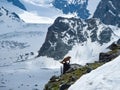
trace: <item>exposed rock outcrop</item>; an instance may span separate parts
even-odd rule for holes
[[[37,56],[46,56],[51,57],[57,60],[60,59],[62,59],[72,48],[76,43],[82,44],[88,41],[89,40],[91,40],[91,42],[95,42],[101,45],[103,45],[105,43],[111,42],[110,41],[113,33],[111,28],[105,25],[101,22],[98,20],[93,18],[86,20],[85,21],[77,18],[68,18],[58,17],[55,21],[53,25],[51,25],[48,29],[47,35],[44,43],[40,49],[39,51],[39,55]]]
[[[99,18],[103,23],[110,25],[115,25],[119,27],[120,27],[120,1],[118,0],[101,0],[101,1],[98,6],[95,12],[93,17],[95,18]]]
[[[87,19],[89,16],[90,14],[88,9],[87,11],[88,1],[89,0],[53,0],[52,5],[53,3],[53,6],[61,10],[62,12],[63,10],[63,13],[67,14],[72,13],[76,13],[76,15],[83,19]]]
[[[108,47],[110,50],[109,52],[105,53],[100,53],[99,57],[99,61],[102,62],[108,62],[112,60],[118,56],[120,55],[120,42],[119,44],[120,38],[118,41],[113,43]]]

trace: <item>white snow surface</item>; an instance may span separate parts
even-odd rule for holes
[[[84,75],[71,86],[68,90],[120,90],[120,64],[119,66],[120,60],[120,56],[118,57],[112,61],[92,71],[91,73]]]
[[[16,90],[43,90],[44,86],[53,75],[60,75],[59,63],[57,61],[55,62],[54,60],[44,57],[40,57],[42,58],[34,59],[28,61],[13,63],[12,65],[0,67],[0,90],[11,90],[9,89]]]
[[[43,90],[44,86],[53,75],[60,75],[60,68],[61,64],[59,62],[47,57],[42,57],[36,58],[37,52],[40,48],[45,40],[46,35],[48,27],[51,25],[49,24],[27,24],[22,21],[22,20],[15,17],[8,17],[13,15],[12,14],[10,11],[8,15],[6,15],[6,13],[3,8],[0,12],[4,15],[0,16],[0,59],[0,90]]]
[[[88,4],[87,9],[88,9],[90,14],[92,14],[88,17],[91,18],[92,17],[94,13],[97,8],[98,5],[101,0],[88,0]]]
[[[64,13],[60,10],[55,8],[51,3],[53,0],[20,0],[20,1],[27,9],[27,11],[25,11],[15,6],[11,3],[6,2],[6,0],[1,0],[0,3],[0,7],[2,6],[9,10],[9,11],[16,12],[20,17],[22,19],[26,22],[29,23],[45,23],[49,24],[53,23],[55,19],[59,16],[68,17],[76,17],[76,14],[75,13],[71,14],[72,13],[66,14],[62,14]],[[88,4],[87,8],[89,11],[91,15],[89,16],[92,17],[95,11],[98,4],[99,4],[100,0],[88,0]],[[78,4],[79,2],[82,3],[86,1],[87,0],[78,0]],[[68,0],[69,3],[73,3],[76,1],[74,0]]]

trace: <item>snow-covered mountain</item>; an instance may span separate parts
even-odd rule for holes
[[[1,34],[7,32],[7,33],[15,30],[15,29],[20,28],[20,26],[24,24],[24,21],[20,19],[20,18],[17,14],[13,12],[9,12],[8,10],[3,7],[1,7],[0,10],[0,25],[1,29],[0,32]],[[6,31],[6,29],[7,29],[7,30]]]
[[[96,8],[100,1],[100,0],[70,0],[3,0],[1,1],[0,2],[0,6],[2,6],[9,10],[13,12],[16,12],[20,17],[21,18],[26,22],[31,23],[31,22],[38,23],[53,23],[54,21],[58,16],[69,17],[77,16],[85,19],[89,17],[92,17]]]
[[[8,11],[8,10],[3,7],[1,8],[0,9],[0,26],[1,30],[0,31],[0,49],[3,51],[0,53],[1,61],[0,65],[4,65],[5,63],[5,65],[15,62],[17,60],[18,60],[19,55],[21,55],[27,53],[36,51],[37,53],[37,51],[43,42],[47,31],[47,28],[50,26],[47,24],[27,24],[22,20],[20,18],[16,13]],[[39,39],[42,42],[38,43]],[[6,55],[7,53],[8,57],[6,57]]]
[[[72,62],[74,62],[74,61],[81,64],[81,63],[85,63],[93,61],[98,60],[99,54],[101,52],[105,50],[110,44],[118,39],[119,39],[120,35],[119,32],[119,28],[105,25],[107,23],[105,22],[109,22],[109,25],[115,25],[119,27],[119,3],[116,3],[120,1],[117,1],[115,4],[115,1],[107,1],[109,0],[104,1],[104,0],[101,1],[97,0],[99,1],[94,3],[96,4],[99,2],[100,2],[97,8],[96,8],[95,12],[93,17],[95,17],[99,19],[95,19],[93,18],[85,20],[73,18],[60,18],[62,17],[57,18],[51,27],[49,27],[45,42],[39,51],[39,56],[46,56],[51,57],[55,59],[62,59],[66,54],[66,56],[68,55],[72,56]],[[69,4],[76,5],[76,3],[77,1],[77,4],[84,5],[86,2],[86,6],[88,4],[89,9],[92,10],[89,5],[93,1],[89,0],[72,0],[64,1],[54,0],[54,5],[55,3],[56,7],[63,10],[63,12],[70,13],[68,12],[65,11],[69,10],[69,9],[64,10],[63,8],[67,8],[68,5],[69,8]],[[106,15],[106,12],[111,10],[115,12],[111,17],[111,13],[107,13],[107,17]],[[103,11],[103,14],[98,14],[102,12],[100,11]],[[100,17],[104,17],[105,15],[105,19]],[[107,10],[107,11],[104,10],[108,9]],[[105,24],[103,24],[104,22]],[[102,4],[103,3],[105,4]],[[94,7],[94,4],[93,5]],[[112,24],[113,23],[115,24]],[[89,52],[86,52],[87,51]],[[85,53],[87,54],[84,54]]]
[[[90,73],[82,76],[79,80],[76,81],[78,82],[74,82],[76,83],[72,85],[68,90],[120,90],[120,85],[119,87],[120,81],[120,64],[119,66],[120,60],[120,56],[118,57],[112,61],[100,67],[95,70],[94,70]]]
[[[38,53],[37,52],[43,43],[44,42],[48,27],[51,25],[47,24],[28,24],[23,21],[15,12],[12,12],[3,7],[1,7],[0,10],[0,53],[0,90],[11,90],[9,89],[16,90],[24,90],[28,89],[29,90],[33,90],[38,89],[43,90],[44,86],[52,75],[58,75],[60,72],[60,70],[55,68],[60,68],[60,63],[50,58],[45,57],[35,58],[36,57]],[[50,69],[45,69],[45,68],[49,68]]]
[[[119,27],[118,30],[109,26],[103,24],[100,20],[92,18],[87,20],[83,20],[75,18],[67,18],[59,17],[55,20],[54,24],[49,27],[47,34],[46,39],[39,52],[39,56],[46,56],[51,57],[57,60],[62,59],[65,55],[72,56],[72,58],[71,62],[80,63],[78,64],[87,63],[92,61],[98,60],[99,54],[99,53],[103,51],[113,42],[118,39],[119,39],[120,35],[119,33],[114,33],[114,32],[119,30]]]
[[[68,14],[68,15],[61,13],[63,12],[59,10],[54,8],[54,7],[50,5],[45,3],[44,5],[42,2],[42,5],[40,0],[39,2],[41,3],[35,3],[38,1],[26,0],[20,0],[20,1],[24,6],[27,10],[22,9],[7,1],[8,0],[3,0],[1,1],[0,2],[0,7],[4,7],[8,10],[12,12],[16,12],[20,17],[22,19],[26,22],[29,23],[43,23],[41,24],[45,23],[49,24],[54,22],[54,19],[58,17],[59,16],[65,16],[70,17],[74,15]],[[18,0],[14,0],[16,1]]]
[[[108,25],[114,25],[120,27],[120,1],[118,0],[101,0],[101,1],[98,6],[95,12],[93,17],[95,18],[99,18],[102,22]]]

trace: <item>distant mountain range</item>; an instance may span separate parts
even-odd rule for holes
[[[21,0],[7,0],[8,2],[12,2],[12,4],[26,11],[32,11],[34,10],[35,12],[35,9],[31,9],[35,7],[39,17],[39,14],[41,18],[41,14],[43,18],[45,16],[46,16],[47,19],[48,17],[52,19],[55,15],[56,14],[58,16],[62,14],[56,10],[59,10],[63,12],[63,14],[72,14],[74,16],[81,17],[79,18],[86,19],[90,17],[98,18],[104,23],[108,25],[115,25],[119,27],[120,27],[120,6],[118,2],[120,1],[118,0],[117,1],[111,0],[97,0],[99,1],[91,0],[55,0],[41,1],[37,1],[29,0],[31,1]],[[52,6],[51,10],[47,9],[47,7],[51,7]],[[45,13],[43,17],[43,15],[44,14],[38,13],[42,11],[42,13]],[[53,12],[53,7],[55,11]],[[51,15],[52,11],[53,13],[55,13]],[[45,12],[50,12],[48,13]],[[45,15],[47,14],[47,16]]]
[[[120,27],[120,0],[101,0],[101,1],[98,6],[95,12],[93,17],[95,18],[99,18],[102,22],[108,25],[114,25]]]
[[[29,22],[29,19],[25,19],[28,18],[25,13],[26,11],[28,13],[32,14],[32,18],[34,14],[35,14],[35,17],[39,17],[36,19],[39,19],[44,18],[40,21],[46,20],[47,22],[50,21],[51,21],[52,24],[53,22],[58,16],[72,17],[76,16],[74,17],[79,17],[83,19],[86,19],[93,16],[94,12],[95,11],[98,4],[100,0],[96,1],[90,0],[50,0],[44,1],[28,0],[2,0],[0,6],[2,6],[8,9],[8,10],[12,10],[11,9],[19,14],[21,18],[28,22]],[[19,8],[23,10],[24,10],[25,10],[25,12],[24,11],[21,12],[21,11],[14,7],[13,7],[14,5],[15,6],[19,7],[17,8]],[[91,4],[93,4],[92,8],[91,5]],[[11,5],[12,2],[12,6],[8,6]],[[13,9],[11,8],[15,8]],[[34,13],[35,11],[36,13]],[[24,15],[22,14],[24,13]]]
[[[64,56],[69,55],[71,55],[76,61],[76,56],[80,58],[79,59],[78,61],[82,59],[83,60],[96,60],[94,59],[98,60],[99,53],[101,52],[108,47],[111,43],[120,38],[120,34],[115,32],[118,30],[110,26],[107,25],[114,25],[114,27],[119,27],[120,23],[119,22],[120,17],[119,14],[119,7],[120,7],[117,2],[115,3],[114,3],[115,1],[110,0],[112,1],[106,0],[107,1],[102,0],[99,4],[94,14],[93,18],[82,20],[84,19],[76,18],[70,18],[58,17],[53,24],[48,29],[48,30],[45,42],[44,43],[40,49],[39,51],[39,55],[37,56],[46,56],[51,57],[57,60],[62,59]],[[113,12],[111,11],[114,10]],[[86,52],[87,49],[87,54]],[[72,1],[71,3],[73,3]],[[102,4],[103,3],[105,4]],[[119,28],[118,29],[119,31]]]
[[[24,3],[23,5],[19,0],[7,0],[8,2],[12,2],[12,4],[24,10],[27,10],[25,6],[24,7]]]

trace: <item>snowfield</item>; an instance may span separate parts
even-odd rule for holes
[[[35,71],[36,70],[27,70],[23,68],[20,69],[18,70],[19,69],[7,72],[2,72],[1,70],[0,75],[0,80],[1,78],[0,83],[0,89],[3,90],[28,90],[26,89],[31,90],[43,90],[44,86],[50,78],[51,76],[56,75],[58,74],[58,70],[52,69],[54,70],[50,69],[39,69]]]
[[[0,52],[0,90],[43,90],[45,84],[47,83],[51,76],[56,75],[60,75],[60,68],[61,64],[59,62],[49,58],[45,57],[35,58],[36,57],[38,53],[37,52],[42,45],[45,39],[48,27],[51,25],[49,24],[28,24],[24,23],[21,19],[13,15],[16,15],[8,11],[8,14],[5,8],[1,8],[0,11],[0,12],[2,16],[0,16]]]
[[[27,61],[20,62],[14,63],[12,65],[0,67],[0,90],[28,90],[26,89],[31,90],[43,90],[44,86],[53,75],[60,75],[60,66],[61,66],[59,62],[55,61],[52,59],[44,57],[42,57],[40,58],[34,59]]]
[[[8,31],[2,32],[4,33],[0,35],[0,51],[1,49],[0,56],[0,90],[39,90],[43,90],[44,86],[50,78],[51,76],[56,75],[60,75],[60,66],[61,66],[59,62],[49,58],[45,57],[35,58],[37,54],[37,52],[43,43],[47,32],[47,27],[49,27],[49,25],[34,25],[34,24],[29,26],[29,25],[25,28],[21,30],[15,31],[14,30],[10,32],[6,33]]]
[[[37,54],[37,52],[43,43],[44,42],[47,31],[47,27],[48,29],[49,25],[44,25],[46,24],[41,25],[31,24],[32,25],[27,24],[29,25],[23,27],[20,29],[15,30],[15,29],[10,30],[10,28],[7,28],[3,30],[1,30],[0,41],[0,51],[1,49],[0,56],[0,90],[39,90],[43,90],[44,86],[50,78],[51,76],[56,75],[60,75],[60,63],[49,58],[45,57],[35,58]],[[7,31],[4,31],[5,30]]]
[[[120,60],[120,56],[118,57],[112,61],[92,71],[91,73],[84,75],[72,85],[69,89],[70,90],[120,90],[120,64],[119,66]]]

